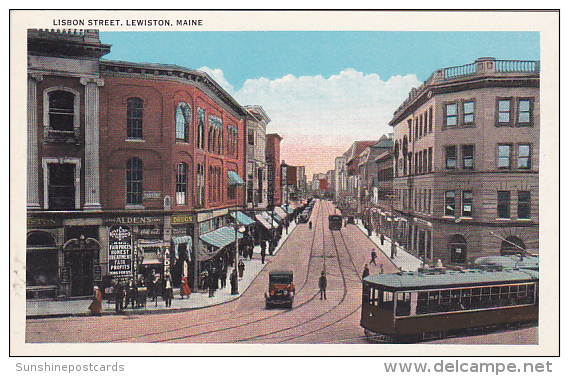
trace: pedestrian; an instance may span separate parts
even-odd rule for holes
[[[124,305],[125,291],[123,283],[119,280],[114,287],[113,291],[115,302],[115,309],[116,313],[123,312],[124,310]]]
[[[370,270],[369,272],[368,264],[365,264],[364,269],[362,275],[362,279],[363,279],[370,275]]]
[[[125,309],[126,307],[127,309],[130,303],[133,309],[135,308],[136,300],[136,285],[134,281],[134,278],[131,278],[128,282],[126,289]]]
[[[383,264],[380,264],[380,274],[383,274],[384,273],[384,269]]]
[[[215,275],[212,268],[209,272],[208,275],[208,283],[207,281],[208,287],[209,297],[214,297],[215,292],[215,288],[214,283],[216,283],[214,277],[215,279]]]
[[[191,293],[188,285],[187,278],[186,276],[183,276],[181,283],[180,292],[182,300],[186,295],[189,299]]]
[[[391,254],[390,256],[392,259],[396,257],[396,253],[397,253],[396,247],[397,247],[395,242],[392,241],[391,246]]]
[[[238,277],[237,270],[238,269],[234,268],[231,273],[230,277],[231,293],[233,295],[239,294],[238,293]]]
[[[221,288],[225,288],[226,287],[227,273],[227,264],[224,264],[221,270],[220,277]]]
[[[166,306],[167,307],[171,307],[173,296],[173,287],[172,280],[170,274],[166,274],[165,276],[164,283],[164,298]]]
[[[309,221],[309,230],[313,229],[312,228],[312,221]]]
[[[325,299],[323,300],[327,300],[326,293],[327,283],[327,279],[325,273],[325,271],[322,271],[319,280],[320,298],[320,300]]]
[[[101,315],[102,305],[102,294],[98,287],[99,286],[94,286],[94,298],[90,305],[88,307],[91,312],[91,315]]]
[[[371,228],[369,224],[366,226],[366,228],[368,233],[368,237],[371,237],[372,233],[371,232]]]
[[[265,262],[266,253],[266,249],[265,248],[267,247],[261,247],[261,261],[263,265]],[[264,243],[265,242],[261,243],[264,244]]]
[[[376,263],[377,254],[375,250],[376,249],[372,249],[371,253],[371,257],[370,266],[373,262],[374,265],[378,265]]]
[[[383,232],[380,236],[380,240],[382,247],[384,244],[384,242],[385,238]]]
[[[245,266],[242,260],[240,260],[238,264],[239,278],[239,279],[243,278],[243,277]]]

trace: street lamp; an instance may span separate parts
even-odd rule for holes
[[[235,232],[235,258],[234,262],[235,262],[234,266],[235,270],[237,270],[239,261],[239,253],[238,246],[239,233],[242,233],[241,234],[245,232],[245,227],[237,221],[237,214],[235,211],[235,223],[231,225],[234,228]],[[236,286],[236,290],[238,293],[238,279],[237,277],[235,288]]]

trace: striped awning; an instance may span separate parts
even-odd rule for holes
[[[205,242],[213,246],[218,248],[222,248],[234,242],[235,242],[235,229],[229,226],[225,226],[210,232],[200,235],[200,239]],[[238,232],[238,239],[242,238],[244,236]]]
[[[172,241],[174,245],[175,259],[179,258],[179,254],[178,249],[180,244],[187,244],[187,248],[189,251],[192,247],[192,237],[188,235],[184,236],[181,236],[172,238]],[[188,251],[188,255],[191,259],[191,252]]]
[[[285,211],[282,207],[275,207],[274,210],[277,215],[283,219],[287,217],[287,213]]]
[[[244,185],[244,181],[243,180],[236,172],[232,171],[228,171],[228,184],[231,185]]]
[[[246,226],[250,225],[255,223],[255,221],[245,214],[239,211],[237,212],[232,212],[230,215],[234,218],[236,218],[239,223]]]
[[[270,230],[271,229],[276,228],[278,227],[278,223],[270,218],[270,216],[267,212],[258,213],[255,217],[259,223],[261,223],[265,228]]]
[[[288,214],[292,214],[294,213],[294,209],[290,206],[292,205],[283,205],[282,207],[284,211],[288,213]]]

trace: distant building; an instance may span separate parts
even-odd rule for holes
[[[266,128],[270,119],[261,106],[244,106],[248,113],[247,122],[247,163],[246,180],[247,208],[267,208],[267,165],[265,151],[266,153]]]
[[[268,207],[283,205],[282,198],[281,175],[280,152],[280,143],[282,139],[281,135],[274,134],[267,134],[266,143],[267,182]]]
[[[481,256],[525,252],[538,253],[539,195],[540,69],[539,61],[507,61],[490,58],[481,58],[470,64],[436,70],[419,88],[411,90],[408,97],[395,112],[390,124],[394,129],[394,189],[396,194],[397,238],[409,251],[431,262],[441,259],[445,263],[462,264]]]

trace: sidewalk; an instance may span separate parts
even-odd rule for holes
[[[400,268],[404,271],[414,271],[418,269],[422,264],[421,260],[407,252],[400,247],[398,247],[396,257],[391,260],[396,266]],[[380,250],[389,258],[391,254],[391,239],[384,235],[385,237],[384,245],[382,247],[381,244],[380,237],[373,233],[372,236],[368,238],[373,241]],[[357,227],[367,236],[368,232],[363,225],[359,219],[357,225]]]
[[[193,292],[189,298],[181,299],[178,288],[174,288],[174,297],[171,307],[166,308],[164,300],[159,296],[157,303],[148,298],[146,307],[132,309],[130,308],[124,310],[124,315],[166,312],[178,310],[196,309],[225,303],[236,299],[246,290],[272,258],[276,256],[282,245],[293,232],[297,224],[293,222],[289,224],[288,235],[284,229],[281,239],[272,256],[266,256],[265,264],[261,264],[261,246],[254,246],[254,256],[252,260],[244,260],[245,268],[243,278],[238,281],[239,295],[231,295],[231,287],[228,279],[226,287],[217,290],[214,297],[209,297],[208,292]],[[88,316],[90,312],[88,307],[93,299],[73,299],[64,301],[44,300],[26,300],[26,318],[32,318],[75,316]],[[115,304],[102,300],[102,315],[115,314]]]

